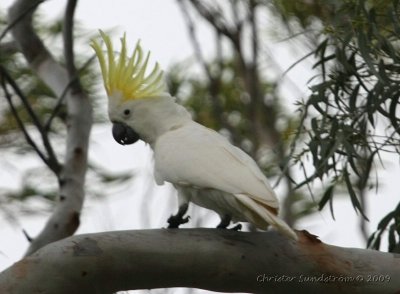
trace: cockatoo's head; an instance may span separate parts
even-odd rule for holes
[[[138,41],[130,58],[127,53],[126,39],[125,34],[121,40],[121,50],[119,54],[115,54],[110,38],[104,32],[100,31],[101,36],[106,46],[107,50],[105,55],[97,40],[92,40],[91,46],[95,51],[100,63],[104,84],[108,97],[108,107],[109,117],[113,125],[112,133],[115,140],[122,145],[135,143],[140,137],[140,129],[143,129],[143,124],[148,123],[138,116],[143,116],[143,104],[151,104],[146,101],[162,97],[169,97],[169,94],[165,92],[166,87],[163,78],[163,73],[160,69],[157,63],[150,73],[146,74],[150,53],[145,56],[139,42]]]

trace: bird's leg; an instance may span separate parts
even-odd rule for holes
[[[242,228],[242,224],[238,223],[240,224],[237,224],[233,227],[229,229],[235,231],[240,231]]]
[[[169,225],[168,224],[168,228],[179,228],[180,225],[188,222],[190,217],[189,216],[185,217],[183,217],[186,213],[188,209],[188,203],[184,203],[179,206],[178,213],[169,217],[167,221]]]
[[[217,227],[219,229],[228,229],[228,227],[231,221],[231,216],[227,214],[222,217],[221,216],[221,221]],[[229,230],[237,231],[241,230],[242,226],[241,224],[238,224]]]
[[[231,221],[231,216],[227,214],[225,214],[225,215],[221,217],[221,221],[218,225],[217,228],[220,229],[227,229],[227,228],[229,225]]]

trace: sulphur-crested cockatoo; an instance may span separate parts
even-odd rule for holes
[[[297,239],[295,232],[281,219],[277,216],[279,205],[278,200],[266,178],[253,159],[240,149],[230,144],[228,140],[218,133],[193,121],[189,112],[175,101],[166,90],[163,74],[157,63],[150,73],[146,72],[149,59],[149,53],[145,56],[138,42],[131,56],[128,55],[125,35],[121,40],[121,49],[119,54],[115,54],[110,38],[105,33],[100,32],[107,50],[105,55],[99,43],[93,40],[91,44],[95,51],[99,60],[105,88],[108,96],[108,113],[113,126],[112,132],[116,141],[121,144],[131,144],[140,139],[149,144],[154,152],[154,174],[156,183],[161,185],[165,182],[172,183],[178,192],[179,204],[179,213],[169,219],[170,227],[175,227],[188,220],[182,218],[190,202],[215,211],[222,217],[220,227],[227,227],[231,220],[239,222],[248,222],[260,229],[266,229],[270,224],[292,239]]]

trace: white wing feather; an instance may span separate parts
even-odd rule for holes
[[[155,174],[157,183],[161,184],[165,181],[178,185],[213,189],[232,194],[247,211],[243,213],[249,221],[261,228],[265,228],[267,223],[274,226],[291,238],[296,240],[297,236],[287,224],[272,212],[278,211],[279,205],[278,200],[268,181],[251,157],[238,148],[233,146],[221,135],[195,122],[191,122],[182,127],[166,133],[159,137],[155,144],[154,150],[155,156]]]
[[[155,144],[155,169],[158,182],[167,181],[175,184],[190,185],[205,188],[212,188],[234,194],[246,194],[255,200],[278,210],[279,204],[274,192],[270,186],[266,178],[259,169],[254,160],[241,150],[228,142],[224,137],[212,130],[193,122],[175,130],[168,132],[160,137]]]

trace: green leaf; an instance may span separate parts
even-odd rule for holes
[[[371,73],[375,75],[382,83],[384,82],[378,71],[376,70],[374,62],[371,57],[370,52],[371,40],[368,40],[366,36],[363,31],[359,30],[357,36],[358,46],[362,57],[366,63]]]
[[[367,248],[373,248],[372,245],[373,247],[373,242],[375,238],[375,236],[377,233],[378,232],[373,232],[375,233],[372,233],[369,237],[367,241]]]
[[[360,175],[360,185],[361,187],[365,187],[367,182],[369,178],[370,173],[372,166],[375,154],[377,153],[373,152],[372,152],[370,156],[368,158],[365,163],[364,169],[364,173],[361,177]]]
[[[336,55],[337,54],[333,53],[327,56],[322,57],[318,62],[313,65],[312,69],[314,69],[320,65],[323,65],[323,67],[325,63],[330,60],[335,59]],[[324,71],[323,74],[324,76]]]
[[[335,187],[334,185],[330,185],[326,190],[323,195],[318,205],[319,210],[322,210],[325,205],[331,198],[333,194],[334,188]]]
[[[379,222],[377,229],[382,231],[385,230],[389,223],[396,215],[395,211],[393,211],[389,213]]]
[[[396,238],[395,235],[395,224],[392,224],[389,229],[388,236],[388,250],[389,252],[393,252],[397,244]]]
[[[390,14],[390,19],[392,20],[392,24],[395,32],[397,35],[400,35],[400,22],[398,16],[398,14],[396,12],[396,8],[391,11],[390,10],[389,16]],[[395,3],[394,7],[398,6]]]
[[[381,76],[384,83],[390,83],[391,81],[391,80],[388,76],[386,72],[385,65],[383,61],[384,60],[380,60],[378,64],[378,69],[380,77]]]
[[[347,155],[348,161],[352,169],[356,174],[357,176],[361,177],[360,172],[359,172],[357,167],[354,161],[354,157],[352,155],[348,154]]]
[[[308,144],[309,149],[312,155],[313,160],[313,164],[315,167],[318,166],[319,159],[318,156],[318,145],[316,141],[312,139]]]
[[[351,94],[348,99],[349,99],[349,107],[351,112],[354,113],[357,109],[356,107],[357,103],[357,99],[360,87],[360,84],[357,84],[354,88]]]
[[[389,109],[389,118],[393,126],[397,131],[400,135],[400,132],[398,122],[399,119],[398,118],[396,114],[396,112],[397,106],[399,102],[398,100],[400,95],[399,96],[399,92],[398,91],[394,97],[392,97],[392,99]]]
[[[332,196],[329,200],[329,206],[332,218],[333,218],[334,221],[335,219],[333,205],[333,198]]]
[[[347,188],[348,192],[349,192],[351,201],[355,210],[360,212],[364,219],[369,220],[366,216],[363,211],[363,209],[355,192],[352,185],[349,174],[347,170],[348,169],[344,169],[343,174]]]
[[[321,65],[321,70],[323,78],[324,80],[326,75],[325,64],[325,60],[324,62],[325,57],[325,53],[328,43],[328,38],[327,38],[323,41],[322,41],[316,49],[315,52],[315,56],[320,55],[321,57],[319,61],[313,66],[313,68],[318,67],[316,66]]]
[[[374,248],[378,250],[380,248],[381,238],[381,234],[378,234],[375,239],[374,244]]]

